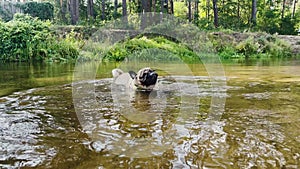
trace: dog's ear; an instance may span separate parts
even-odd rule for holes
[[[134,79],[135,78],[137,74],[133,71],[129,71],[128,73],[129,73],[131,78]]]

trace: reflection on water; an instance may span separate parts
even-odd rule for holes
[[[201,65],[191,65],[192,69],[196,76],[191,77],[186,75],[167,77],[161,77],[160,86],[155,92],[149,94],[133,93],[126,93],[126,90],[119,89],[126,96],[117,98],[113,94],[109,71],[116,65],[105,65],[99,74],[105,74],[98,80],[89,82],[95,86],[96,105],[91,106],[91,95],[85,95],[80,109],[86,122],[83,126],[74,109],[71,86],[67,80],[62,82],[45,83],[44,87],[36,88],[38,83],[50,77],[38,77],[35,67],[32,74],[34,77],[30,83],[24,78],[19,78],[15,83],[24,83],[25,88],[16,92],[7,93],[0,98],[0,168],[32,167],[37,168],[184,168],[300,168],[300,104],[300,66],[274,66],[270,67],[248,66],[226,66],[225,70],[227,77],[227,92],[222,88],[217,89],[211,88],[211,84]],[[220,120],[207,120],[210,116],[211,103],[213,97],[226,99],[225,109]],[[70,77],[72,72],[69,68],[62,68],[60,73],[51,75],[52,80]],[[14,78],[2,77],[0,85],[7,86],[14,82]],[[32,68],[25,68],[18,71],[14,70],[7,71],[7,76],[11,76],[13,71],[19,72]],[[62,75],[63,70],[70,73]],[[42,67],[40,72],[47,72]],[[120,101],[113,102],[117,99],[125,99]],[[29,90],[31,82],[34,86]],[[196,88],[200,92],[193,92]],[[171,67],[176,65],[166,65]],[[48,70],[54,68],[50,66]],[[16,88],[21,88],[19,84]]]

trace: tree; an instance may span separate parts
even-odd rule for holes
[[[187,1],[188,5],[188,19],[190,23],[192,20],[192,11],[191,4],[191,0],[189,0]]]
[[[118,2],[118,0],[114,0],[114,14],[113,15],[115,19],[117,16]]]
[[[213,5],[214,19],[214,25],[216,29],[218,26],[218,11],[217,4],[217,0],[213,0]]]
[[[88,18],[90,18],[94,19],[94,5],[93,0],[87,0],[87,14]]]
[[[70,10],[71,20],[71,24],[75,25],[75,23],[76,25],[79,19],[79,0],[70,0]]]
[[[54,7],[51,3],[47,2],[42,3],[34,2],[28,2],[23,4],[19,7],[23,10],[23,13],[31,15],[33,17],[37,17],[42,20],[52,20],[54,15]]]
[[[60,6],[60,17],[63,23],[67,23],[68,18],[67,20],[66,15],[67,4],[64,0],[60,0],[60,4],[59,2]]]
[[[206,0],[206,19],[209,20],[210,20],[210,0]]]
[[[237,18],[240,23],[240,17],[241,19],[240,12],[240,1],[238,0],[237,3]]]
[[[104,20],[106,19],[105,10],[105,0],[101,0],[101,8],[102,6],[101,15],[101,19]]]
[[[164,8],[166,9],[166,13],[170,13],[169,12],[168,8],[169,10],[168,1],[169,0],[165,0],[165,4]]]
[[[166,0],[160,0],[160,12],[163,13],[164,9],[164,1]]]
[[[197,21],[199,18],[199,0],[195,0],[195,6],[194,19],[195,20]]]
[[[151,3],[152,5],[151,0],[144,0],[145,5],[144,8],[145,12],[151,12]]]
[[[173,0],[170,0],[170,13],[173,14],[174,14],[174,4]]]
[[[127,5],[126,0],[122,0],[122,13],[123,17],[127,16]]]
[[[127,5],[126,0],[122,0],[122,15],[125,23],[123,24],[127,24],[128,23],[127,12]]]
[[[281,18],[282,20],[284,18],[285,10],[285,8],[286,0],[283,0],[282,5]]]
[[[295,17],[295,13],[296,9],[297,0],[293,0],[293,4],[292,17],[293,19]]]
[[[254,25],[256,25],[256,21],[257,7],[257,0],[252,0],[252,8],[251,12],[252,10],[251,15],[251,23]]]

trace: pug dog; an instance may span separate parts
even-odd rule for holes
[[[130,88],[137,91],[152,91],[157,81],[158,75],[155,71],[149,67],[148,67],[140,69],[136,74],[134,71],[130,71],[127,73],[123,72],[121,69],[114,69],[112,70],[112,74],[114,79],[114,83],[117,84],[126,85],[126,87]]]

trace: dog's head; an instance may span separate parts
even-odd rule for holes
[[[134,85],[139,89],[144,90],[152,90],[154,87],[157,81],[158,74],[152,69],[148,67],[140,70],[136,73],[133,71],[129,71],[129,73],[131,77],[133,80]]]

